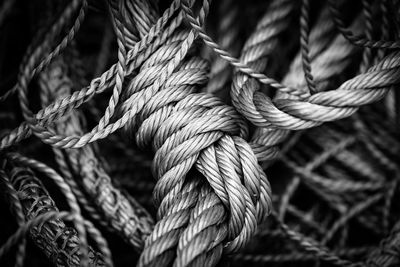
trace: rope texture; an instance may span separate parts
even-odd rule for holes
[[[72,227],[67,227],[63,221],[59,220],[51,220],[30,230],[31,237],[37,245],[56,266],[80,266],[80,261],[79,254],[81,253],[79,249],[79,240],[76,232]],[[50,211],[59,212],[53,201],[45,190],[43,184],[34,175],[30,170],[19,167],[14,167],[10,172],[10,181],[16,189],[24,211],[26,220],[31,220],[42,214]],[[90,266],[104,266],[104,263],[99,254],[89,247],[89,254]]]
[[[94,200],[95,208],[98,209],[108,222],[112,229],[116,231],[139,251],[142,249],[145,237],[151,233],[153,221],[149,214],[133,198],[129,199],[118,189],[113,186],[110,176],[106,172],[97,159],[94,149],[88,145],[83,148],[74,150],[67,150],[63,160],[68,162],[60,163],[65,166],[71,166],[70,175],[78,175],[82,178],[81,185],[90,198]],[[47,101],[65,96],[70,92],[73,85],[66,74],[66,69],[61,61],[56,61],[50,66],[46,72],[42,72],[40,79],[41,84],[45,94],[49,95]],[[63,119],[62,123],[57,123],[55,132],[71,135],[81,134],[82,130],[82,116],[74,110],[68,117]]]
[[[13,153],[5,154],[6,159],[24,165],[0,173],[20,228],[0,249],[0,257],[29,231],[37,244],[55,264],[61,266],[112,265],[108,245],[98,230],[81,215],[81,207],[106,230],[116,232],[141,253],[137,266],[216,266],[225,254],[233,254],[244,248],[255,238],[272,236],[267,230],[271,223],[285,239],[292,254],[250,256],[243,251],[232,258],[244,261],[262,262],[310,261],[309,253],[317,259],[341,266],[397,266],[397,224],[378,250],[365,247],[342,250],[348,240],[352,221],[381,236],[390,229],[390,216],[398,182],[387,178],[387,172],[397,177],[399,173],[397,162],[398,143],[391,128],[377,119],[354,115],[359,108],[379,101],[399,85],[400,65],[397,20],[390,17],[394,4],[389,0],[378,3],[362,0],[361,15],[354,16],[348,28],[339,11],[348,3],[329,0],[320,7],[320,15],[313,23],[311,1],[272,0],[240,51],[238,20],[241,6],[232,0],[220,4],[222,20],[218,29],[219,45],[203,30],[212,1],[175,0],[164,10],[157,1],[109,1],[103,6],[80,0],[69,2],[47,29],[39,32],[23,57],[15,86],[0,97],[3,102],[17,92],[23,121],[16,129],[1,134],[0,149],[2,153],[33,135],[52,148],[62,177],[44,163]],[[134,161],[146,164],[134,147],[155,152],[150,171],[156,179],[152,196],[157,208],[157,224],[137,200],[115,186],[109,174],[109,169],[134,169],[104,160],[98,156],[104,146],[93,143],[107,137]],[[85,18],[88,5],[108,14],[112,23],[105,29],[102,47],[96,59],[99,64],[94,72],[100,75],[85,86],[88,73],[73,41]],[[260,162],[267,168],[278,158],[292,176],[277,201],[277,210],[273,212],[273,198],[270,184]],[[27,167],[51,178],[63,193],[72,212],[59,212],[45,187]],[[302,185],[318,197],[316,203],[308,212],[290,202]],[[344,123],[309,129],[351,116],[352,125],[360,140],[347,134]],[[34,115],[31,82],[38,80],[42,108]],[[216,53],[211,64],[199,56],[197,38]],[[111,56],[108,50],[112,34],[116,37],[117,62],[104,72]],[[296,44],[287,44],[287,36],[296,36],[293,25],[299,25],[297,53],[290,52]],[[13,7],[13,1],[6,1],[0,15],[0,26]],[[23,265],[25,241],[18,248],[16,264]],[[90,110],[96,122],[88,120],[89,116],[75,110],[84,104]],[[389,94],[388,113],[395,117],[393,94]],[[268,76],[280,68],[289,70],[277,79]],[[120,129],[133,140],[127,141],[112,134]],[[152,190],[154,186],[125,181],[140,189]],[[88,245],[87,233],[97,244],[99,254]],[[103,93],[104,107],[99,106],[95,97]],[[278,60],[281,55],[289,57],[289,67]],[[365,255],[372,251],[365,262],[359,262],[359,255]],[[76,229],[67,226],[62,220],[72,220]],[[301,223],[292,227],[289,215]],[[376,19],[382,20],[381,29],[372,22]],[[303,233],[303,228],[316,230],[308,235]],[[365,38],[352,34],[364,30]],[[227,104],[229,91],[233,107]],[[59,56],[64,51],[73,58]],[[56,5],[48,4],[48,13]],[[272,211],[273,220],[265,220]],[[383,40],[375,40],[381,33]],[[291,137],[291,131],[299,131]]]

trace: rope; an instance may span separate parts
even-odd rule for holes
[[[204,61],[193,57],[182,62],[194,38],[194,32],[185,31],[171,37],[171,41],[160,47],[143,65],[138,76],[131,81],[127,91],[131,95],[122,107],[131,110],[141,110],[136,120],[127,125],[131,129],[137,124],[136,142],[142,147],[151,143],[156,153],[153,164],[157,169],[152,170],[158,180],[154,192],[154,198],[159,208],[157,214],[159,220],[152,233],[147,239],[139,261],[139,266],[147,266],[173,263],[182,266],[197,264],[214,265],[221,255],[223,242],[228,242],[225,248],[227,252],[238,250],[248,242],[258,223],[262,222],[267,214],[270,201],[269,185],[252,151],[245,141],[238,137],[229,137],[239,135],[244,136],[246,132],[245,126],[233,110],[216,99],[208,95],[194,94],[195,85],[204,84],[206,72],[200,72],[206,68]],[[207,179],[214,190],[204,196],[214,200],[205,207],[198,198],[196,179],[184,178],[195,163],[203,177]],[[205,1],[198,20],[203,20],[208,11],[208,5]],[[216,173],[210,172],[209,166],[220,171]],[[228,222],[227,208],[232,213]],[[213,232],[220,237],[215,240]],[[163,74],[158,77],[153,75],[159,73]]]
[[[337,7],[336,3],[332,0],[328,0],[330,10],[334,21],[337,28],[347,40],[348,40],[353,44],[359,46],[367,47],[372,48],[398,49],[400,48],[400,43],[395,41],[391,42],[392,41],[376,40],[371,40],[355,35],[350,31],[346,29],[344,22],[341,20],[340,16],[340,12]]]
[[[76,230],[81,241],[82,248],[82,254],[80,255],[81,265],[86,266],[88,265],[87,244],[86,231],[84,225],[84,220],[80,212],[80,208],[75,197],[72,192],[68,185],[64,182],[63,178],[57,174],[54,170],[50,168],[46,165],[40,162],[33,159],[27,158],[18,154],[14,153],[10,153],[6,155],[10,160],[14,161],[37,170],[43,173],[48,177],[52,179],[56,185],[57,185],[64,195],[70,207],[73,214],[77,214],[74,217],[74,222]]]
[[[382,98],[387,92],[390,87],[399,81],[391,75],[398,72],[398,53],[394,52],[379,63],[371,68],[365,73],[357,76],[347,81],[335,90],[323,92],[319,92],[305,99],[278,99],[273,101],[268,97],[245,84],[241,83],[234,83],[233,89],[236,99],[247,97],[248,101],[241,101],[241,103],[234,103],[240,111],[246,110],[242,114],[259,127],[268,127],[272,125],[283,129],[298,130],[317,126],[323,122],[336,120],[350,116],[355,112],[359,106],[374,102]]]
[[[57,266],[80,266],[79,251],[79,240],[75,230],[65,226],[64,222],[59,220],[53,221],[49,221],[39,227],[30,229],[31,236],[39,248],[41,248],[46,255]],[[24,210],[27,221],[33,219],[42,214],[50,211],[59,212],[53,201],[49,196],[43,185],[34,175],[30,170],[19,167],[15,167],[10,170],[11,182],[18,192],[19,198],[24,204]],[[95,265],[104,266],[103,260],[99,256],[90,246],[89,249],[89,265]],[[108,247],[102,247],[101,251],[107,252],[103,255],[108,255],[108,265],[112,264],[110,258],[111,254]],[[107,244],[102,236],[97,236],[96,240],[102,240],[102,243]]]
[[[387,41],[397,33],[396,19],[389,0],[379,3],[363,0],[360,14],[353,12],[351,26],[347,28],[339,10],[348,7],[346,3],[330,1],[313,9],[310,1],[271,0],[240,52],[242,34],[247,35],[239,18],[248,16],[246,6],[232,0],[219,4],[220,24],[216,29],[218,44],[205,31],[211,1],[175,0],[169,5],[154,0],[122,1],[108,0],[104,5],[75,0],[66,5],[51,25],[40,30],[23,57],[15,86],[0,97],[2,102],[17,91],[23,122],[11,131],[2,133],[0,149],[9,163],[0,175],[20,227],[0,249],[0,257],[29,232],[37,244],[54,263],[61,266],[112,265],[111,254],[106,241],[93,224],[83,218],[81,208],[105,231],[114,231],[140,253],[138,266],[216,266],[225,255],[237,253],[248,245],[255,236],[269,239],[273,234],[258,233],[259,225],[280,232],[279,254],[249,256],[245,252],[232,258],[256,262],[325,261],[338,266],[362,266],[364,262],[354,255],[366,253],[365,247],[343,252],[351,236],[353,221],[379,236],[389,229],[398,182],[387,177],[387,171],[397,177],[396,155],[398,147],[392,131],[374,119],[370,121],[354,117],[351,128],[361,140],[348,136],[345,122],[309,131],[322,124],[344,119],[355,114],[359,108],[379,101],[400,83],[400,54],[398,40]],[[137,199],[116,187],[109,173],[138,173],[148,163],[136,152],[138,148],[155,153],[150,169],[156,181],[152,197],[157,208],[155,226],[153,219]],[[99,63],[92,72],[78,52],[81,40],[73,42],[86,16],[88,6],[97,12],[109,15],[111,22],[104,32],[100,51],[90,52],[89,59]],[[6,150],[17,145],[33,135],[53,149],[55,162],[63,177],[44,163]],[[289,174],[289,181],[282,178],[283,189],[273,197],[270,184],[260,162],[269,167],[277,159]],[[36,177],[39,173],[53,180],[64,196],[72,212],[60,212],[43,184]],[[129,160],[108,162],[99,156],[108,146],[121,149]],[[392,244],[384,244],[381,252],[376,252],[377,264],[396,263]],[[119,183],[138,190],[151,190],[154,186],[139,179],[123,180]],[[199,56],[197,39],[215,53],[211,64]],[[318,202],[299,206],[296,194],[302,189]],[[21,241],[15,262],[22,266],[25,246]],[[42,108],[35,114],[33,108],[37,106],[34,89],[39,89]],[[114,55],[108,51],[116,47],[116,63],[102,73]],[[278,203],[278,214],[272,213],[274,220],[265,220],[273,209],[273,201]],[[86,103],[91,116],[74,110]],[[95,241],[99,254],[89,245],[87,234]],[[112,134],[121,129],[131,141]],[[63,220],[72,220],[74,228],[68,227]],[[298,133],[291,136],[291,131],[307,130],[306,134]],[[352,31],[365,33],[365,37],[354,35]],[[230,88],[232,107],[226,94]],[[113,29],[117,44],[111,43]],[[377,19],[383,26],[375,26],[373,22]],[[60,57],[68,45],[73,47]],[[143,195],[145,207],[150,200]],[[7,1],[6,11],[14,3]],[[47,15],[55,8],[46,7]],[[375,258],[366,260],[371,265]],[[97,77],[88,79],[93,72]]]
[[[218,43],[225,49],[232,52],[233,55],[238,54],[240,49],[238,42],[240,35],[240,29],[238,24],[240,8],[235,1],[229,0],[227,1],[222,1],[219,7],[219,13],[222,18],[218,25],[218,39]],[[205,91],[216,95],[223,99],[227,98],[226,88],[232,79],[233,71],[228,62],[220,57],[216,56],[213,59],[210,69],[210,78]]]
[[[88,143],[94,142],[95,140],[104,138],[123,126],[130,118],[131,114],[128,113],[118,120],[97,133],[88,133],[80,137],[63,136],[57,135],[40,125],[28,125],[25,122],[2,138],[0,148],[3,149],[21,141],[32,134],[32,129],[37,132],[37,136],[45,142],[57,147],[70,148],[76,148],[81,147]],[[99,94],[108,88],[113,85],[112,78],[116,69],[116,65],[113,65],[110,69],[97,78],[91,81],[90,86],[75,92],[71,95],[60,100],[56,101],[40,111],[36,115],[36,119],[41,121],[41,123],[49,123],[68,113],[73,109],[78,107],[92,98],[95,94]],[[128,75],[150,55],[152,51],[165,41],[181,22],[183,17],[182,12],[177,16],[166,30],[159,37],[158,34],[164,27],[169,18],[174,14],[178,6],[179,2],[175,1],[173,5],[165,11],[163,15],[151,29],[147,35],[128,52]],[[141,52],[146,56],[135,57]],[[154,44],[149,44],[157,37]]]
[[[271,161],[278,156],[278,145],[284,141],[288,135],[287,125],[282,125],[283,122],[273,123],[278,120],[282,121],[287,117],[293,118],[293,123],[299,124],[297,117],[286,114],[272,103],[270,99],[258,92],[258,86],[247,76],[238,73],[234,78],[231,94],[235,106],[246,118],[259,127],[253,136],[251,141],[253,148],[264,154],[263,160]],[[336,37],[328,48],[325,49],[327,40],[333,39],[328,33],[333,31],[332,24],[324,24],[325,17],[321,16],[320,21],[326,28],[317,28],[311,32],[312,45],[310,49],[310,55],[313,60],[315,68],[314,79],[318,84],[319,88],[317,91],[326,90],[334,77],[341,73],[346,66],[351,62],[346,58],[356,52],[353,46],[349,45],[341,36]],[[259,41],[259,36],[263,36],[270,31],[273,35],[276,31],[276,24],[281,25],[281,18],[280,16],[275,20],[272,14],[277,16],[282,13],[269,8],[264,17],[271,21],[266,27],[260,26],[265,24],[262,19],[257,28],[244,47],[242,53],[241,58],[248,64],[252,64],[261,68],[265,68],[263,58],[253,54],[259,55],[261,46],[268,50],[262,53],[271,54],[273,50],[269,50],[263,43],[271,44],[270,39],[262,39],[265,41],[253,45],[253,39]],[[298,72],[301,67],[301,54],[293,62],[289,72],[283,80],[287,84],[293,85],[297,88],[307,88],[307,82],[298,78]],[[286,94],[278,93],[275,98],[278,103],[282,103],[282,108],[285,103],[308,101],[306,99],[302,100],[296,100]],[[264,111],[258,110],[267,106],[272,108],[268,110],[277,114],[264,116]],[[309,121],[310,126],[306,126],[303,128],[320,124],[320,123]],[[319,92],[310,97],[315,97],[325,92]],[[278,39],[275,39],[275,47],[279,44]],[[261,103],[259,108],[256,104],[256,100]],[[278,7],[282,8],[278,2],[277,3]],[[252,62],[252,58],[257,59]],[[325,93],[331,93],[330,90]],[[322,32],[326,29],[326,33]],[[271,119],[272,116],[277,117]]]
[[[93,147],[86,145],[83,149],[71,150],[65,151],[65,155],[61,164],[71,166],[70,176],[75,175],[82,177],[79,185],[83,187],[82,198],[78,199],[85,202],[83,206],[92,210],[91,214],[98,218],[106,220],[110,229],[117,232],[120,235],[138,251],[142,250],[144,238],[149,235],[152,230],[153,224],[153,220],[140,204],[136,200],[132,199],[128,200],[126,196],[117,188],[113,185],[110,176],[105,172],[104,168],[97,158]],[[55,99],[67,95],[71,91],[72,83],[66,75],[66,69],[61,59],[51,64],[46,72],[42,72],[40,79],[40,83],[43,89],[43,94],[48,94],[50,98],[47,102],[51,99]],[[73,111],[64,121],[55,125],[55,132],[72,135],[83,133],[82,114]],[[89,195],[89,200],[85,201],[84,192]],[[90,200],[94,200],[94,207],[89,206]],[[61,150],[54,148],[55,153],[60,154]],[[71,179],[67,179],[75,184],[75,188],[79,186]],[[81,191],[79,188],[73,192]]]
[[[388,224],[387,222],[377,222],[371,218],[380,220],[390,212],[390,205],[396,185],[389,177],[385,177],[385,172],[391,169],[390,164],[382,169],[374,170],[373,162],[379,161],[383,154],[373,154],[369,157],[365,157],[365,150],[361,150],[354,144],[360,144],[368,150],[371,143],[351,135],[352,131],[345,127],[339,130],[330,126],[325,126],[310,132],[308,143],[303,139],[288,153],[282,162],[290,165],[293,169],[302,166],[307,170],[298,171],[298,175],[303,175],[301,180],[302,184],[313,190],[322,190],[325,196],[332,194],[336,197],[343,198],[345,207],[340,216],[336,216],[335,220],[328,224],[328,229],[322,229],[317,236],[321,237],[320,245],[329,242],[337,243],[340,227],[347,227],[346,222],[352,219],[364,225],[365,221],[369,223],[372,228],[381,227]],[[299,194],[298,188],[300,180],[294,176],[293,182],[287,186],[287,193],[282,194],[281,209],[289,213],[291,205],[299,206],[299,203],[289,204],[289,200],[295,193]],[[382,188],[355,190],[352,194],[338,193],[337,188],[341,190],[354,180],[363,185],[367,185],[369,181],[381,182]],[[324,223],[319,222],[321,214],[317,212],[310,215],[301,211],[300,215],[323,228]],[[332,173],[326,171],[329,168],[348,172],[338,173]],[[325,150],[321,152],[315,152],[316,144]],[[283,253],[276,253],[277,261]],[[307,150],[312,150],[306,154],[298,154]],[[359,132],[365,134],[366,129],[360,129]],[[348,174],[348,173],[357,174],[357,178]],[[327,203],[332,204],[332,200],[327,198]],[[392,141],[392,146],[397,145],[396,141]],[[335,159],[336,165],[332,163],[331,159]],[[378,117],[377,121],[382,121],[382,117]],[[315,183],[321,184],[317,187],[313,186]],[[337,183],[337,187],[333,186],[332,182]],[[387,133],[381,136],[391,136]],[[349,197],[359,195],[359,197],[349,198]],[[318,177],[314,174],[325,175]],[[293,158],[296,162],[292,166]],[[305,255],[299,252],[300,257]],[[283,218],[280,211],[281,222]],[[338,160],[343,157],[343,162]],[[387,213],[383,217],[381,213]],[[373,149],[378,150],[378,146]],[[335,236],[335,241],[331,238]]]
[[[310,5],[309,0],[303,0],[302,3],[300,21],[300,38],[301,50],[303,65],[303,69],[308,86],[310,92],[316,92],[316,86],[313,81],[313,77],[311,73],[311,64],[309,56],[309,49],[308,51],[309,43],[309,21]]]

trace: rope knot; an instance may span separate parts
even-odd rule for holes
[[[197,93],[198,88],[207,82],[208,62],[198,57],[186,58],[175,65],[172,64],[181,45],[178,37],[173,39],[155,51],[143,65],[137,75],[131,80],[127,91],[130,95],[123,105],[128,112],[133,109],[138,113],[128,125],[135,129],[135,139],[139,147],[151,146],[155,153],[153,164],[153,173],[158,181],[154,190],[154,199],[158,209],[157,215],[160,220],[146,243],[141,262],[145,265],[149,264],[159,256],[178,245],[177,260],[184,265],[203,254],[224,246],[227,252],[233,252],[243,247],[255,232],[258,224],[264,220],[270,211],[271,203],[271,195],[269,183],[250,146],[244,139],[248,138],[248,130],[246,122],[235,109],[225,104],[217,98],[208,94]],[[191,255],[186,254],[188,246],[195,246],[195,240],[201,240],[202,246],[193,250],[198,252]],[[206,178],[196,182],[192,174],[193,167]],[[166,240],[166,235],[171,236],[172,232],[178,232],[174,242]],[[163,243],[162,249],[159,243]]]

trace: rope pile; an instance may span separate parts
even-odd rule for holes
[[[0,168],[1,211],[0,266],[225,266],[265,266],[398,266],[400,262],[400,222],[398,181],[400,177],[400,101],[398,89],[400,85],[400,5],[394,0],[325,1],[303,0],[236,1],[186,0],[159,1],[155,0],[35,0],[28,3],[17,0],[4,0],[0,7]]]

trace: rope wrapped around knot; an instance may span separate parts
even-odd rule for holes
[[[319,125],[324,122],[333,121],[347,117],[351,115],[357,111],[358,107],[375,102],[382,98],[392,86],[399,83],[400,65],[400,52],[393,52],[379,63],[371,68],[365,73],[359,75],[347,81],[335,90],[319,92],[312,95],[304,99],[277,99],[273,101],[263,93],[256,91],[257,87],[249,86],[250,83],[244,83],[242,88],[237,87],[238,83],[234,83],[234,96],[238,99],[246,98],[246,101],[234,102],[240,105],[248,105],[252,107],[253,114],[245,116],[256,125],[260,127],[268,127],[272,126],[285,129],[296,130],[310,128]],[[242,106],[240,110],[244,110]]]
[[[175,34],[149,57],[127,87],[127,98],[123,106],[124,111],[139,111],[136,117],[126,125],[130,131],[134,129],[137,145],[143,147],[151,145],[155,153],[153,164],[153,172],[158,181],[154,190],[154,197],[158,210],[158,222],[147,240],[139,262],[139,266],[165,266],[173,263],[177,266],[214,266],[221,256],[223,248],[227,253],[236,251],[244,246],[255,232],[258,224],[264,220],[271,210],[271,195],[269,183],[250,146],[245,140],[248,136],[247,125],[240,115],[231,107],[211,95],[196,93],[197,89],[206,83],[208,64],[202,58],[185,56],[195,38],[194,33],[184,31]]]
[[[338,120],[354,114],[360,106],[376,102],[386,95],[392,87],[400,82],[400,55],[399,51],[393,52],[366,71],[344,82],[334,90],[328,90],[333,84],[333,77],[343,72],[344,68],[349,65],[354,54],[360,52],[353,46],[340,34],[328,45],[334,24],[327,14],[329,10],[325,9],[319,20],[310,35],[310,54],[314,70],[312,75],[318,86],[309,92],[298,95],[283,94],[282,86],[296,87],[298,92],[304,92],[308,84],[294,68],[292,68],[283,81],[284,85],[270,85],[278,90],[274,97],[266,96],[260,89],[260,83],[255,79],[242,71],[237,71],[233,79],[231,90],[232,103],[239,112],[257,127],[251,141],[258,152],[264,154],[263,160],[271,162],[277,158],[280,144],[287,139],[290,130],[299,130],[311,128],[326,122]],[[276,0],[271,2],[269,7],[252,34],[246,42],[241,52],[240,61],[258,71],[264,71],[269,59],[273,57],[283,40],[281,36],[290,30],[291,15],[294,7],[294,1],[286,1]],[[352,23],[353,28],[359,28],[362,23],[359,16]],[[297,65],[301,67],[301,58],[300,56]],[[292,67],[296,66],[296,61],[294,61]]]

